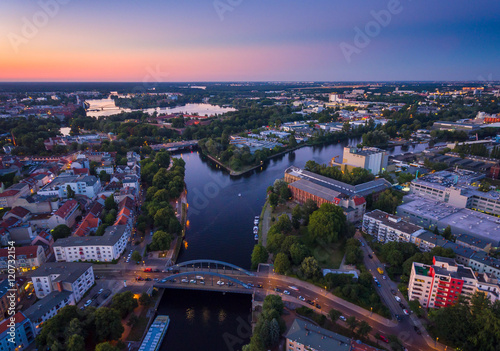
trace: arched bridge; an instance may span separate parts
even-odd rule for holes
[[[200,259],[196,260],[192,260],[179,263],[168,268],[168,272],[177,273],[193,271],[214,272],[218,273],[222,271],[224,275],[232,273],[242,273],[249,276],[254,276],[254,273],[242,268],[232,264],[226,262],[214,260],[204,259]]]
[[[246,289],[251,289],[251,286],[238,279],[221,273],[204,271],[190,271],[188,272],[179,273],[168,276],[154,284],[157,287],[171,287],[192,289],[190,288],[202,289],[206,286],[207,288],[214,287],[218,287],[222,288],[229,287],[228,282],[238,285]],[[219,281],[223,282],[223,285],[216,283]],[[213,277],[208,281],[207,276]],[[214,277],[218,278],[214,284]],[[184,277],[185,281],[181,282]]]

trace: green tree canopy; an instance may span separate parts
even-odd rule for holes
[[[51,231],[51,234],[55,240],[68,237],[71,235],[71,229],[66,225],[62,224],[57,226]]]

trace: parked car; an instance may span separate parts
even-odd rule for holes
[[[406,307],[403,303],[399,303],[400,307],[403,309],[407,308]]]
[[[388,338],[383,335],[379,335],[380,340],[384,341],[385,343],[389,343],[389,342]]]
[[[341,320],[345,322],[346,322],[347,318],[344,316],[342,315],[338,318]]]
[[[189,282],[193,284],[196,284],[197,282],[197,281],[193,279],[192,278]]]
[[[290,292],[288,290],[284,290],[283,293],[287,295],[290,295]]]
[[[258,283],[257,288],[263,288],[263,287],[260,283],[259,285]]]
[[[417,334],[420,335],[422,334],[420,329],[416,326],[414,326],[414,329]]]
[[[218,282],[217,280],[217,285],[222,286],[224,285],[224,282],[220,280]]]
[[[395,290],[391,289],[391,293],[394,295],[396,295],[397,294]]]
[[[278,292],[282,292],[282,290],[278,288],[275,288],[274,291],[280,293]]]
[[[183,283],[189,283],[189,280],[185,278],[184,278],[180,281]]]
[[[395,295],[394,297],[396,301],[401,302],[401,298],[399,296]]]
[[[317,307],[315,308],[321,309],[321,307],[317,302],[315,306]]]
[[[88,307],[92,302],[92,300],[87,300],[84,306],[84,307]]]
[[[310,300],[306,300],[307,303],[313,306],[314,306],[314,302]]]
[[[102,287],[98,292],[98,294],[101,294],[104,290]]]
[[[302,301],[305,301],[305,298],[301,296],[299,296],[298,299]]]
[[[405,315],[409,315],[410,314],[408,310],[407,309],[403,309],[403,311]]]

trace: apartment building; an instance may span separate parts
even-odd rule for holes
[[[62,224],[67,226],[71,228],[75,223],[77,215],[78,216],[81,214],[80,207],[77,200],[72,199],[65,202],[48,220],[48,228],[52,229]]]
[[[63,174],[54,179],[53,181],[43,187],[38,193],[39,195],[50,196],[56,196],[60,198],[67,198],[67,188],[69,185],[76,195],[84,195],[91,199],[95,198],[101,189],[101,184],[100,179],[94,176],[81,175],[79,176]]]
[[[72,292],[66,291],[58,292],[60,291],[54,291],[48,295],[44,298],[38,301],[23,312],[32,323],[34,328],[35,334],[38,334],[41,330],[41,324],[51,318],[57,314],[59,310],[68,305],[75,305]]]
[[[444,202],[459,208],[467,208],[496,215],[500,215],[500,193],[493,191],[484,192],[478,190],[478,187],[471,184],[475,184],[485,177],[484,174],[460,169],[453,172],[445,171],[438,172],[421,177],[412,181],[410,188],[412,193],[427,198],[431,200]]]
[[[364,232],[373,236],[376,237],[379,242],[384,243],[392,241],[403,242],[415,242],[415,238],[425,231],[422,227],[413,224],[404,220],[400,217],[378,210],[376,210],[364,214],[362,227]]]
[[[35,269],[42,265],[46,261],[46,257],[44,249],[41,245],[30,245],[32,246],[16,247],[15,250],[15,266],[18,271],[24,272]],[[8,268],[9,252],[7,248],[2,248],[0,251],[0,271],[5,272],[9,269]]]
[[[94,283],[94,275],[91,263],[75,262],[50,262],[44,264],[29,275],[34,287],[35,294],[41,299],[56,291],[60,292],[65,291],[72,292],[74,301],[77,303],[92,286]]]
[[[386,151],[375,147],[366,147],[360,148],[353,146],[344,147],[342,163],[334,163],[331,165],[338,165],[344,170],[350,171],[354,168],[358,167],[363,168],[371,172],[372,174],[377,175],[387,169],[388,161],[388,155]]]
[[[341,335],[319,327],[311,323],[299,319],[295,319],[285,336],[286,338],[286,351],[319,351],[323,350],[336,351],[351,351],[351,339]]]
[[[86,261],[109,262],[119,258],[120,254],[123,252],[130,237],[131,229],[131,225],[115,225],[107,228],[103,236],[70,237],[59,239],[54,243],[54,249],[56,260],[62,262]]]
[[[30,344],[34,342],[35,338],[35,335],[31,321],[29,320],[23,312],[17,312],[12,318],[14,319],[15,323],[14,323],[8,318],[4,320],[0,323],[0,351],[21,351],[27,349]],[[15,341],[13,344],[10,339],[13,337],[9,334],[12,323],[14,324],[15,332]]]
[[[416,262],[413,263],[408,288],[408,295],[410,300],[418,300],[423,307],[430,308],[437,308],[450,306],[457,302],[460,295],[471,296],[476,292],[478,281],[472,269],[456,263],[454,259],[435,256],[432,265],[427,265]]]

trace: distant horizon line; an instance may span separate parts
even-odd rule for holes
[[[291,81],[283,80],[282,81],[276,80],[232,80],[210,81],[183,81],[161,82],[145,82],[147,83],[136,81],[4,81],[0,80],[0,84],[15,84],[38,83],[62,84],[77,83],[103,83],[108,84],[112,83],[141,84],[155,85],[166,84],[193,84],[208,83],[212,84],[217,83],[500,83],[500,80],[491,80],[486,81],[482,80],[340,80],[336,81],[332,80],[319,81],[311,80],[289,80]]]

